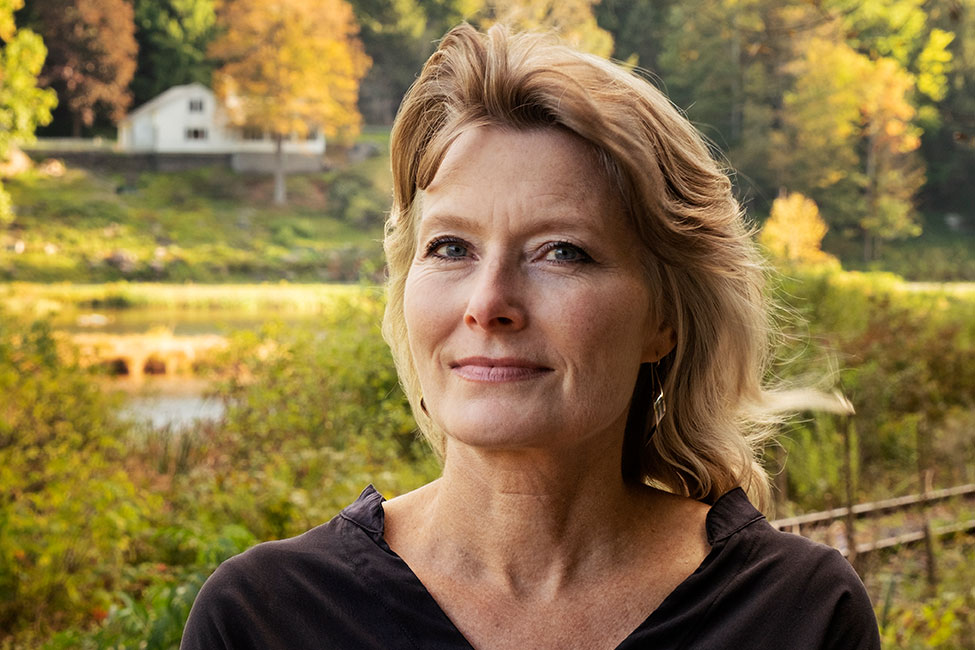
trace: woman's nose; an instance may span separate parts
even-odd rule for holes
[[[468,326],[485,330],[507,329],[516,330],[523,328],[527,320],[522,295],[521,284],[515,264],[508,264],[502,261],[481,262],[474,273],[464,319]]]

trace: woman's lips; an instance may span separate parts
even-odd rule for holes
[[[473,357],[459,360],[451,364],[452,370],[462,378],[472,381],[490,383],[498,383],[527,380],[549,373],[552,369],[524,360],[509,358],[502,358],[496,359],[481,357]]]

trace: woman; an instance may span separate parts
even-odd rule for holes
[[[762,294],[763,270],[724,175],[693,128],[654,87],[605,61],[530,35],[511,35],[498,26],[484,35],[465,25],[450,31],[405,99],[391,136],[395,199],[385,241],[389,264],[388,305],[383,328],[421,429],[445,463],[441,479],[387,502],[371,487],[335,519],[297,538],[260,545],[222,565],[202,590],[187,625],[183,648],[878,648],[877,627],[863,587],[845,560],[831,549],[773,530],[747,499],[768,502],[767,477],[755,458],[770,420],[760,417],[767,396],[761,386],[768,332]]]

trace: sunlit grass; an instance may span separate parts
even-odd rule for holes
[[[284,279],[307,282],[353,281],[372,276],[381,266],[382,221],[389,204],[388,158],[381,155],[365,159],[344,170],[289,176],[289,204],[282,208],[270,203],[272,180],[268,175],[242,175],[217,167],[170,173],[111,174],[72,169],[57,178],[30,171],[6,183],[17,216],[12,226],[0,233],[0,280],[43,282],[159,281],[164,282],[249,282]]]
[[[12,312],[36,317],[71,309],[110,308],[158,308],[168,310],[231,310],[240,312],[316,313],[328,311],[331,307],[375,301],[382,293],[381,288],[348,284],[295,284],[283,283],[203,285],[199,284],[114,283],[94,284],[77,284],[63,283],[51,284],[18,282],[0,286],[0,304]]]

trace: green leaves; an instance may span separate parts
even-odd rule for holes
[[[51,111],[58,102],[54,91],[38,89],[37,78],[43,65],[47,51],[40,37],[29,30],[16,28],[13,12],[23,5],[22,0],[0,0],[0,163],[5,160],[12,144],[32,142],[37,126],[47,124],[51,119]],[[0,227],[6,226],[15,219],[10,198],[0,182]]]
[[[0,50],[0,160],[5,159],[10,145],[15,142],[24,143],[31,142],[37,126],[47,124],[51,118],[51,111],[58,102],[53,90],[37,88],[37,77],[43,65],[47,51],[39,35],[29,30],[21,29],[9,33]]]
[[[139,494],[121,465],[121,426],[113,416],[115,401],[103,393],[75,363],[42,322],[27,326],[0,315],[0,559],[0,628],[13,630],[40,622],[76,623],[84,621],[91,607],[109,604],[104,585],[117,575],[130,557],[135,539],[145,527],[145,513],[153,508],[151,496]]]
[[[216,34],[215,0],[139,0],[134,3],[137,41],[139,40],[138,69],[131,86],[136,104],[140,104],[153,98],[172,86],[196,82],[209,86],[215,63],[207,58],[207,49]]]

